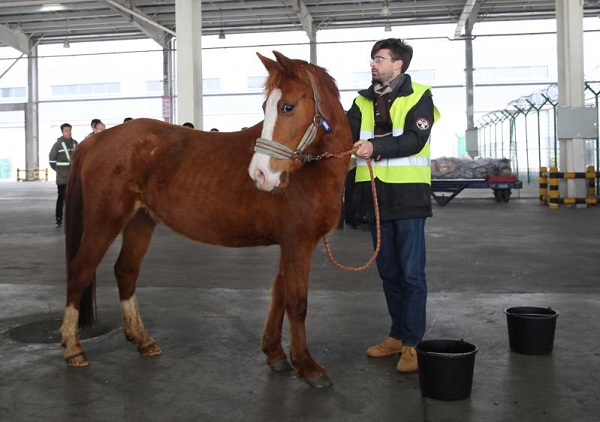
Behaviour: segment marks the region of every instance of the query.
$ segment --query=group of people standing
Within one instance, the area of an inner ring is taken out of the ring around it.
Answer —
[[[63,123],[60,127],[61,131],[61,135],[53,145],[49,154],[49,164],[52,169],[56,171],[56,183],[58,192],[55,211],[55,227],[61,227],[63,220],[64,199],[66,192],[66,188],[71,161],[71,156],[78,143],[72,136],[72,126],[68,123]],[[86,138],[96,133],[102,132],[106,129],[106,125],[99,119],[96,118],[91,120],[90,126],[92,131],[86,137]]]
[[[439,113],[433,102],[431,87],[412,81],[407,71],[413,56],[412,47],[400,39],[390,38],[377,41],[372,48],[370,63],[372,82],[368,88],[360,91],[347,113],[355,141],[354,147],[357,164],[352,197],[344,199],[352,202],[353,220],[368,222],[375,246],[377,233],[367,160],[372,160],[381,224],[381,247],[376,262],[391,322],[390,329],[382,342],[367,348],[367,356],[375,358],[400,355],[396,368],[399,373],[410,373],[418,371],[418,361],[415,346],[424,338],[426,326],[427,285],[425,271],[426,257],[425,234],[425,220],[432,215],[430,153],[430,134],[434,122],[439,119]],[[50,155],[50,164],[57,173],[58,196],[56,206],[56,226],[62,224],[62,209],[71,155],[77,143],[71,136],[71,125],[66,123],[61,126],[62,135],[53,146]],[[93,133],[103,130],[106,126],[96,118],[92,123]]]

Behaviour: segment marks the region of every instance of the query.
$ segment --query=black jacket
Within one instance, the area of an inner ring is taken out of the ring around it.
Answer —
[[[431,92],[427,90],[418,102],[407,114],[403,134],[399,136],[387,136],[370,139],[374,148],[372,159],[408,157],[418,153],[425,145],[429,137],[434,118],[434,107]],[[385,183],[376,178],[376,188],[381,220],[383,221],[404,218],[428,217],[432,216],[431,196],[431,188],[429,184],[423,183]],[[355,186],[351,201],[354,209],[354,221],[374,221],[374,208],[370,182],[358,182]],[[355,101],[347,114],[351,125],[355,141],[359,140],[362,114]],[[413,91],[411,78],[407,73],[404,80],[389,96],[389,107],[397,97],[410,95]],[[369,99],[375,100],[375,94],[372,86],[365,90],[359,91],[359,94]],[[424,130],[422,125],[417,126],[417,121],[423,117],[430,123],[428,128]]]

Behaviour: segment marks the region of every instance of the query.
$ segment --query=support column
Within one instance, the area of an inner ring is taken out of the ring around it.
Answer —
[[[169,48],[163,49],[163,99],[163,118],[165,122],[174,123],[174,117],[173,112],[174,108],[173,91],[173,59],[175,42],[172,38],[169,43]]]
[[[465,71],[466,93],[466,108],[467,128],[465,134],[465,144],[466,150],[470,157],[474,158],[479,155],[478,142],[478,131],[474,123],[474,81],[473,74],[474,70],[473,65],[473,59],[472,32],[473,24],[470,17],[465,24]]]
[[[28,55],[28,100],[25,112],[24,124],[25,128],[25,162],[27,170],[32,170],[39,167],[39,101],[38,78],[38,49],[37,45],[32,45]],[[32,180],[34,176],[33,171],[27,171],[27,179]]]
[[[309,46],[310,50],[310,63],[317,65],[317,51],[316,34],[312,34],[314,35],[310,38],[310,42]]]
[[[584,106],[584,68],[583,45],[583,2],[570,0],[556,0],[557,43],[558,47],[558,78],[559,108],[579,108]],[[585,139],[566,137],[559,137],[559,167],[562,172],[585,172]],[[579,179],[570,179],[563,182],[560,188],[562,198],[581,198],[586,196],[586,187],[585,180]],[[562,130],[560,126],[568,122],[558,119],[558,133],[569,133],[569,130]]]
[[[201,0],[176,0],[177,56],[177,123],[182,124],[187,121],[192,122],[198,130],[203,128],[202,81],[202,63],[201,40],[202,25]]]

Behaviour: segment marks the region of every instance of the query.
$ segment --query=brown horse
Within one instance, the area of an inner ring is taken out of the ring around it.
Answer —
[[[204,132],[149,119],[137,119],[97,134],[82,143],[74,153],[66,200],[66,234],[68,281],[66,307],[61,333],[68,366],[85,366],[89,364],[79,340],[78,327],[95,322],[93,291],[96,269],[115,238],[122,233],[122,246],[114,270],[117,281],[126,338],[134,343],[141,355],[159,355],[162,351],[144,328],[137,304],[135,290],[142,260],[147,250],[156,224],[162,222],[178,233],[204,243],[233,247],[279,244],[281,250],[278,273],[273,283],[271,304],[262,336],[262,349],[270,366],[277,371],[292,370],[314,386],[329,386],[331,382],[323,367],[312,358],[307,346],[305,327],[310,263],[316,244],[338,224],[344,182],[350,157],[322,159],[330,153],[348,151],[352,145],[352,136],[334,79],[322,68],[275,52],[276,61],[257,54],[269,73],[265,87],[265,120],[241,132]],[[291,366],[281,345],[283,319],[286,314],[289,322]]]

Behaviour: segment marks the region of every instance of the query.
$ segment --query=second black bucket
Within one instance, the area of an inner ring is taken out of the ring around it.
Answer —
[[[425,397],[440,400],[461,400],[469,397],[471,393],[475,356],[477,350],[476,346],[462,340],[426,340],[417,344],[416,348],[419,370],[419,377],[421,393]]]
[[[551,353],[553,349],[556,321],[558,313],[551,308],[529,307],[512,307],[506,309],[507,322],[510,347],[512,351],[523,354],[530,355],[539,355]]]

